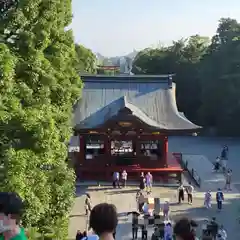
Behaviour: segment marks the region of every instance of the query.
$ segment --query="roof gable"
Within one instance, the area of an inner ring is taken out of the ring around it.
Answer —
[[[121,109],[126,108],[130,109],[133,115],[150,126],[168,130],[198,129],[199,127],[180,115],[177,109],[175,97],[175,85],[170,82],[169,84],[169,79],[164,78],[157,81],[157,77],[151,78],[147,82],[148,76],[145,75],[143,78],[135,78],[120,77],[102,78],[101,82],[98,78],[84,78],[84,87],[81,99],[79,101],[74,111],[75,119],[74,125],[78,128],[93,128],[102,124],[114,116],[116,116]]]

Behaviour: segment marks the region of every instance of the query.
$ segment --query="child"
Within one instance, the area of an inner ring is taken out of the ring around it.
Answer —
[[[0,232],[0,239],[17,240],[27,240],[24,229],[19,226],[19,224],[22,214],[23,214],[24,206],[22,199],[15,193],[4,192],[0,192],[0,215],[1,219]]]

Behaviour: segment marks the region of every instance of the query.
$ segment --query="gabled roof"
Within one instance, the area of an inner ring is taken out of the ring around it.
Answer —
[[[91,128],[95,128],[118,114],[121,109],[127,108],[131,111],[133,115],[146,124],[152,127],[164,130],[195,130],[201,127],[192,123],[178,112],[176,104],[175,93],[175,86],[169,78],[169,75],[160,76],[137,75],[131,76],[121,75],[116,77],[110,76],[94,76],[84,75],[82,78],[84,83],[84,87],[82,97],[75,107],[74,116],[75,114],[74,123],[75,129]]]

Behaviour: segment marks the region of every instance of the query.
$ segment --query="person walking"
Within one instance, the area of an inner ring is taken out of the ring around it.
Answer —
[[[220,188],[219,188],[216,194],[217,207],[220,212],[222,208],[222,202],[224,201],[224,197],[223,193]]]
[[[127,177],[127,173],[125,169],[122,173],[122,182],[124,189],[126,187]]]
[[[191,183],[190,181],[189,184],[187,188],[186,187],[186,191],[188,196],[188,204],[192,204],[193,200],[193,194],[194,188]]]
[[[211,191],[210,190],[205,193],[204,201],[204,205],[207,209],[211,208],[211,204],[212,198]]]

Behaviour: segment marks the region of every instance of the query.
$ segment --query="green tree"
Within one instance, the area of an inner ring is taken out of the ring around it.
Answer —
[[[76,68],[79,73],[85,72],[94,74],[96,73],[96,69],[97,61],[96,57],[91,50],[86,48],[81,45],[76,44],[75,46],[77,58],[76,56]]]
[[[192,120],[197,121],[197,111],[201,104],[201,95],[199,77],[199,65],[208,48],[209,42],[208,38],[197,35],[189,37],[188,39],[181,39],[178,41],[174,41],[172,45],[168,47],[162,47],[155,49],[149,48],[139,52],[135,58],[133,62],[133,67],[132,72],[136,74],[170,74],[175,73],[177,77],[173,80],[177,82],[177,102],[179,106],[180,111],[185,112],[188,117]]]
[[[239,38],[240,34],[240,25],[236,20],[227,18],[228,19],[221,19],[215,36],[212,38],[212,42],[203,63],[202,76],[202,85],[203,89],[202,100],[202,106],[199,114],[202,116],[203,122],[206,126],[216,127],[221,134],[239,135],[240,133],[238,125],[239,124],[240,114],[239,92],[240,86],[239,80],[240,76],[240,42]]]
[[[82,85],[75,67],[76,55],[72,32],[64,29],[71,23],[72,15],[70,0],[61,0],[49,1],[39,0],[33,1],[21,0],[14,11],[10,9],[0,21],[0,38],[2,42],[0,46],[0,73],[1,77],[0,86],[0,150],[1,162],[4,169],[2,174],[4,177],[1,183],[1,190],[18,192],[26,202],[27,209],[24,221],[25,226],[37,226],[41,232],[47,226],[62,229],[54,239],[65,239],[67,232],[67,218],[74,196],[74,190],[75,178],[73,170],[68,168],[65,162],[67,155],[67,143],[71,134],[72,105],[79,99]]]

